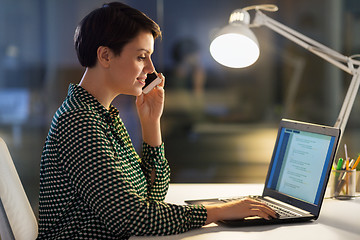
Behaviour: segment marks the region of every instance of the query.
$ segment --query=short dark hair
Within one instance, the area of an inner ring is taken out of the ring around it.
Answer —
[[[120,54],[124,46],[138,35],[140,31],[150,31],[154,38],[161,37],[160,27],[150,18],[140,11],[122,3],[116,2],[105,4],[100,8],[94,10],[82,19],[76,29],[74,37],[74,43],[76,51],[80,64],[85,67],[93,67],[96,65],[97,57],[97,50],[99,46],[105,46],[110,48],[116,55]]]

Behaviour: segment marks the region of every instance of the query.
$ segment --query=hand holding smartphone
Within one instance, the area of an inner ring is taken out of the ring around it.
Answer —
[[[152,89],[161,83],[163,81],[157,76],[157,72],[155,71],[152,73],[147,75],[147,77],[145,81],[145,85],[142,90],[143,93],[145,94],[149,93]]]

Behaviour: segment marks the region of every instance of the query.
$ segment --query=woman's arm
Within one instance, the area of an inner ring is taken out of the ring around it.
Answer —
[[[148,200],[164,201],[166,195],[168,190],[170,179],[170,169],[166,158],[164,154],[164,145],[157,147],[150,147],[147,143],[143,143],[143,155],[141,161],[141,167],[147,180],[148,184]]]
[[[162,79],[161,83],[147,94],[142,94],[136,98],[136,102],[137,110],[141,124],[143,140],[145,143],[152,147],[158,147],[162,145],[162,139],[160,121],[161,116],[163,112],[164,104],[164,89],[165,77],[160,73],[157,75]],[[155,167],[151,169],[147,169],[147,171],[150,171],[150,180],[152,185],[155,184],[156,177],[159,177]]]
[[[152,147],[156,147],[162,144],[161,130],[160,123],[160,119],[163,112],[164,104],[164,84],[165,78],[160,72],[158,76],[162,79],[161,83],[147,94],[142,94],[136,98],[136,103],[137,109],[141,124],[142,130],[143,140]]]

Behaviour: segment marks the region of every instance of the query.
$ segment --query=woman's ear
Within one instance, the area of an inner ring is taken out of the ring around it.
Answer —
[[[109,66],[110,61],[112,52],[111,51],[108,47],[103,46],[99,46],[97,50],[97,57],[99,64],[103,66],[104,68],[108,68]]]

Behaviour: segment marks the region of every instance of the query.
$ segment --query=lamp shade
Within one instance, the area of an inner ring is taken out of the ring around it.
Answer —
[[[219,32],[210,45],[210,52],[212,56],[216,61],[225,66],[232,68],[243,68],[251,65],[258,59],[260,51],[258,42],[254,34],[246,25],[242,24],[229,24],[219,31]]]

